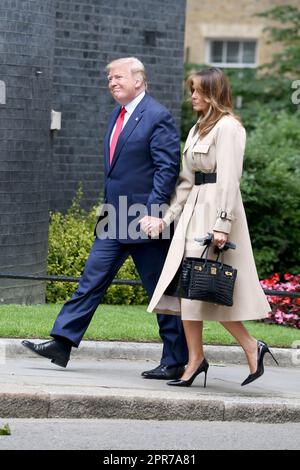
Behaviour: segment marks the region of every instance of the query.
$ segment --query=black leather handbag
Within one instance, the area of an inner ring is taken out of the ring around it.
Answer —
[[[233,306],[233,295],[234,287],[238,271],[231,266],[224,263],[224,249],[218,250],[218,254],[216,260],[208,259],[209,243],[204,249],[201,255],[201,258],[191,257],[184,258],[176,274],[166,290],[164,294],[194,300],[199,300],[222,305],[229,306]],[[221,261],[218,260],[221,253]],[[231,244],[231,248],[236,246]]]

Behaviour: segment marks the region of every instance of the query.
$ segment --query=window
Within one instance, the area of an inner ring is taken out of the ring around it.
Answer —
[[[212,65],[226,67],[252,67],[256,66],[256,41],[252,40],[225,40],[217,39],[215,40],[209,40],[207,44],[206,62]]]

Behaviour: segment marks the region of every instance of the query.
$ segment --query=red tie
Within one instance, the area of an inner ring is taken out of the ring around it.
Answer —
[[[121,133],[125,115],[126,111],[125,107],[123,105],[120,112],[116,122],[116,126],[111,140],[110,149],[110,165],[112,162],[114,153],[117,143],[120,133]]]

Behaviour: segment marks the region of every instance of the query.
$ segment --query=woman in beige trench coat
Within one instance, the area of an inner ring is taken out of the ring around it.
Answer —
[[[230,88],[227,78],[220,69],[212,68],[190,75],[187,83],[190,89],[193,108],[200,118],[190,131],[183,152],[183,167],[169,208],[162,221],[152,220],[146,230],[149,236],[155,236],[173,221],[180,216],[164,267],[148,308],[149,312],[181,315],[189,351],[189,361],[182,377],[167,383],[168,385],[189,386],[200,372],[204,372],[206,386],[206,374],[209,366],[204,356],[202,338],[203,320],[218,321],[233,335],[243,348],[249,365],[250,374],[241,385],[246,385],[263,374],[263,358],[266,352],[270,352],[266,344],[253,338],[241,321],[266,318],[270,308],[259,282],[252,250],[247,223],[239,186],[241,178],[246,137],[245,130],[240,121],[233,113]],[[225,262],[238,269],[238,273],[234,291],[233,306],[228,307],[195,300],[182,299],[168,296],[164,293],[174,276],[184,256],[200,257],[203,249],[194,239],[207,236],[208,231],[214,235],[214,245],[221,249],[228,240],[236,244],[236,250],[225,251]],[[203,180],[202,184],[195,184],[195,172],[213,174]]]

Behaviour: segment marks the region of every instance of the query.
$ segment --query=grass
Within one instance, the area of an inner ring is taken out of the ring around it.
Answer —
[[[146,306],[108,305],[101,305],[96,312],[92,321],[84,337],[87,340],[118,341],[155,342],[160,341],[155,315],[146,312]],[[49,338],[49,333],[56,317],[61,307],[59,304],[48,304],[44,305],[1,305],[0,310],[0,337],[11,338]],[[293,341],[300,341],[300,330],[278,325],[271,325],[260,322],[250,321],[244,323],[253,336],[267,342],[270,346],[281,347],[292,347]],[[218,322],[204,322],[204,343],[226,345],[237,344],[231,336]]]
[[[0,427],[0,435],[11,435],[11,432],[8,424],[6,424],[2,427]]]

